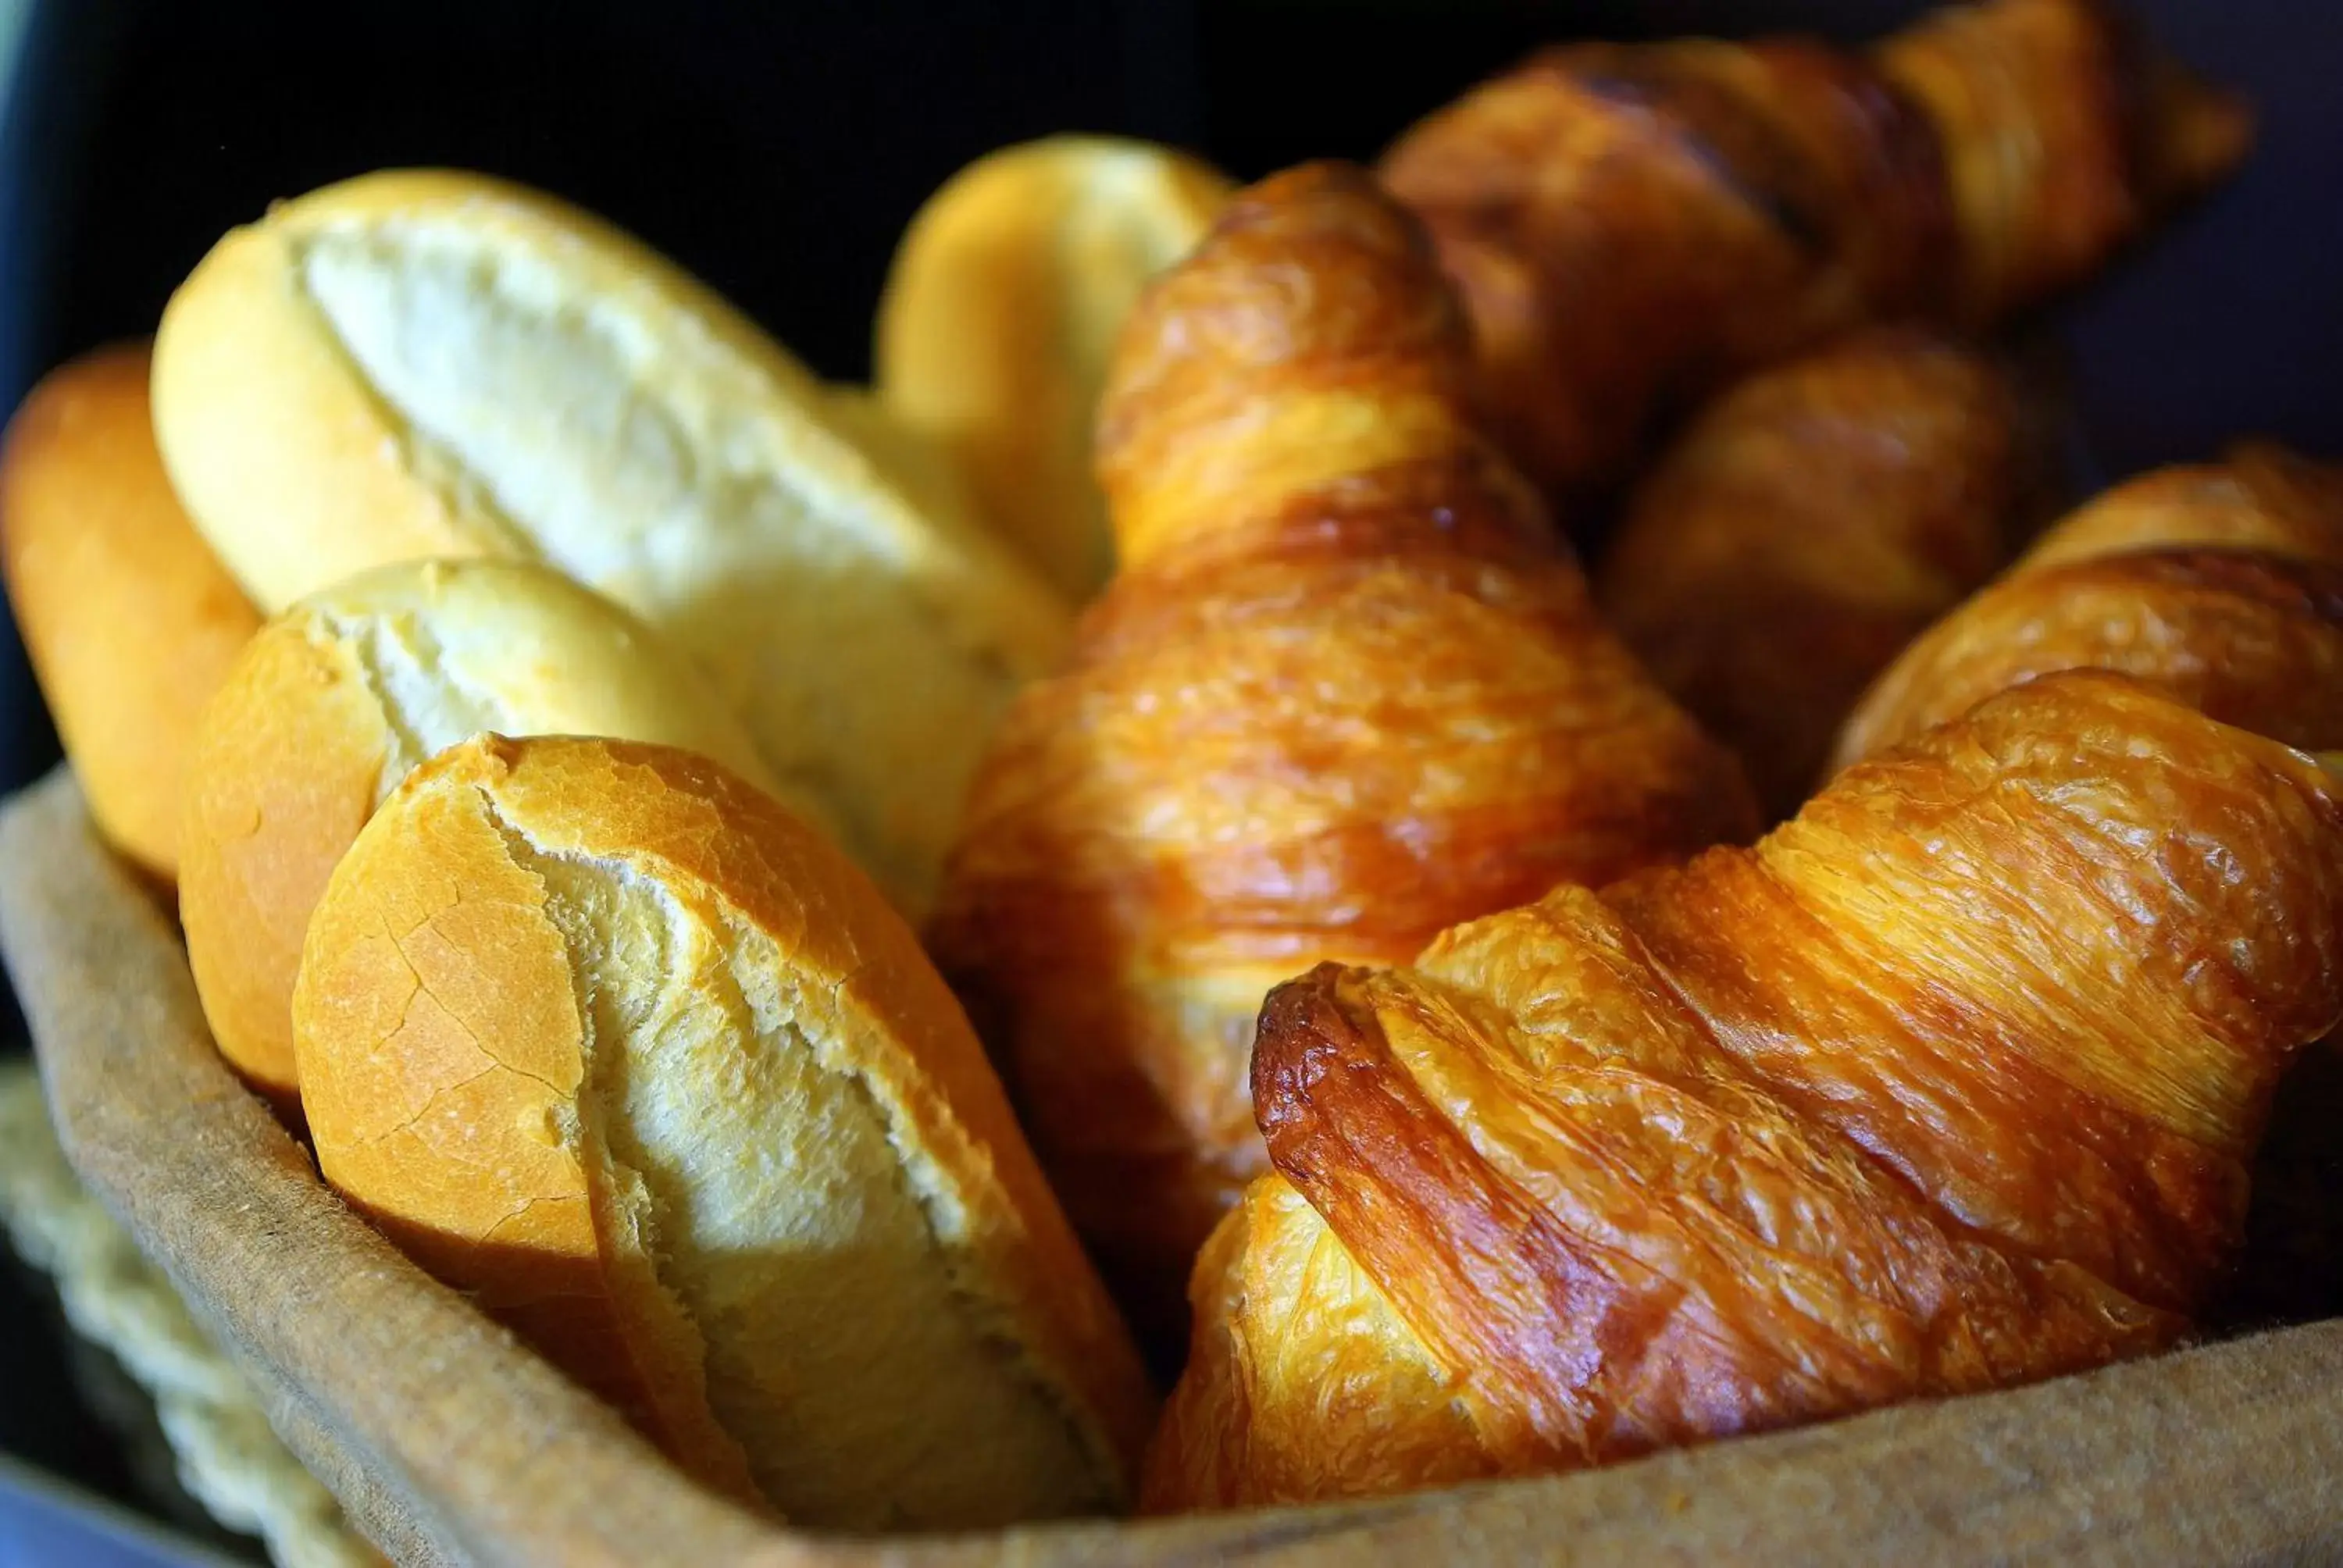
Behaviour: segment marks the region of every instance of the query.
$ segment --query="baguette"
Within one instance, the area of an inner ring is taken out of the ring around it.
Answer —
[[[309,930],[295,1004],[303,1097],[325,1177],[427,1267],[467,1292],[624,1410],[701,1477],[739,1491],[743,1475],[788,1518],[808,1525],[865,1530],[977,1526],[1116,1506],[1151,1404],[1134,1352],[1022,1141],[974,1035],[905,923],[842,856],[763,795],[689,753],[614,741],[481,736],[420,768],[366,828],[334,876]]]
[[[955,460],[983,514],[1068,596],[1084,599],[1102,588],[1115,563],[1104,498],[1091,471],[1092,426],[1117,334],[1147,281],[1198,244],[1233,191],[1229,179],[1198,159],[1141,140],[1061,135],[998,150],[960,170],[920,207],[894,256],[878,315],[875,357],[880,397],[897,417]]]
[[[423,557],[496,556],[542,561],[619,601],[697,658],[776,771],[824,799],[856,856],[907,910],[923,909],[980,748],[1018,684],[1056,664],[1068,630],[1066,608],[996,540],[931,520],[835,422],[825,388],[759,330],[674,265],[594,218],[541,195],[471,175],[386,171],[287,202],[219,243],[169,303],[156,344],[156,423],[166,462],[199,527],[258,602],[271,610],[369,566]]]
[[[32,392],[10,424],[0,460],[0,551],[10,604],[32,665],[96,823],[113,846],[150,876],[167,883],[176,878],[180,784],[198,717],[260,619],[193,528],[172,491],[156,447],[148,409],[149,347],[142,342],[106,347],[55,370]]]
[[[181,916],[204,1010],[224,1054],[253,1084],[286,1102],[296,1088],[290,1006],[303,935],[329,875],[376,807],[418,762],[480,729],[618,735],[685,746],[712,755],[764,789],[777,789],[747,739],[688,661],[613,605],[548,569],[512,561],[406,562],[366,573],[296,605],[254,637],[204,715],[189,759],[182,840]]]

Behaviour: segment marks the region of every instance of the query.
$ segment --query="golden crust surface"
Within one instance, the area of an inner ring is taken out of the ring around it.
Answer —
[[[1046,1163],[1126,1303],[1155,1334],[1176,1332],[1180,1284],[1204,1234],[1262,1161],[1243,1081],[1252,1023],[1269,985],[1320,959],[1400,962],[1438,929],[1573,879],[1604,879],[1749,830],[1753,813],[1739,769],[1654,686],[1594,616],[1584,583],[1529,489],[1470,422],[1462,326],[1415,226],[1355,171],[1319,165],[1242,192],[1209,240],[1156,284],[1126,328],[1102,417],[1100,460],[1121,543],[1122,571],[1082,620],[1073,668],[1029,689],[1011,710],[980,774],[932,941],[998,1048]]]
[[[200,713],[260,619],[190,523],[170,486],[156,447],[148,405],[150,350],[126,344],[97,351],[52,374],[30,395],[10,424],[0,457],[0,556],[13,614],[61,738],[99,825],[113,844],[146,871],[168,882],[177,877],[180,785]]]
[[[304,931],[335,867],[378,803],[414,765],[477,731],[608,735],[679,745],[713,756],[767,791],[780,791],[749,740],[689,663],[618,608],[547,568],[518,562],[468,559],[392,564],[340,583],[277,615],[247,644],[202,716],[190,749],[182,809],[181,917],[206,1017],[226,1056],[256,1085],[287,1101],[296,1090],[290,1006]]]
[[[381,796],[391,737],[354,659],[300,633],[264,631],[253,638],[204,712],[190,754],[182,809],[181,916],[192,969],[212,1033],[225,1056],[246,1080],[287,1106],[295,1101],[297,1081],[290,1003],[307,924],[334,868],[367,823]]]
[[[1198,1272],[1199,1347],[1150,1462],[1153,1508],[1285,1502],[1383,1491],[1480,1468],[1508,1475],[1601,1463],[1661,1447],[2049,1376],[2174,1343],[2237,1241],[2248,1157],[2287,1060],[2343,1014],[2343,785],[2313,759],[2110,675],[2066,672],[1995,699],[1920,740],[1850,771],[1754,849],[1721,849],[1594,893],[1578,888],[1445,933],[1407,970],[1322,967],[1271,997],[1254,1056],[1255,1095],[1275,1167]],[[1428,1383],[1445,1387],[1470,1430],[1442,1437],[1427,1425]],[[1353,1389],[1339,1434],[1309,1430],[1319,1388]]]
[[[991,526],[1017,545],[1071,599],[1088,598],[1111,574],[1114,552],[1103,500],[1091,469],[1091,427],[1116,333],[1148,279],[1193,248],[1230,196],[1232,182],[1200,160],[1169,148],[1113,136],[1059,136],[1001,149],[963,168],[928,199],[914,217],[894,257],[878,313],[875,356],[879,390],[890,411],[953,459]]]
[[[156,341],[156,424],[168,467],[198,526],[259,604],[273,611],[372,566],[418,558],[481,556],[543,562],[618,601],[690,654],[749,729],[769,767],[821,801],[856,855],[908,910],[924,910],[982,739],[1016,687],[1062,657],[1068,610],[1010,548],[980,528],[921,511],[920,481],[903,482],[804,367],[711,291],[637,241],[549,196],[496,180],[447,171],[383,171],[311,192],[225,237],[172,298]]]
[[[1983,324],[2084,278],[2172,203],[2217,182],[2242,156],[2251,131],[2242,110],[2147,49],[2132,49],[2098,0],[1991,0],[1951,7],[1863,55],[1803,39],[1576,45],[1547,50],[1421,121],[1384,156],[1383,175],[1429,225],[1473,315],[1483,395],[1515,458],[1553,492],[1569,495],[1618,480],[1653,425],[1725,379],[1863,321],[1922,315]]]
[[[1865,689],[1911,639],[1990,576],[2010,554],[2048,447],[2014,367],[1927,332],[1874,328],[1750,377],[1719,397],[1674,442],[1635,489],[1598,579],[1603,610],[1663,686],[1743,758],[1773,819],[1789,816],[1815,786],[1838,728]]]
[[[704,932],[750,931],[790,992],[813,997],[853,1071],[899,1117],[900,1159],[930,1162],[966,1288],[991,1302],[1007,1347],[1028,1362],[1113,1483],[1135,1455],[1152,1410],[1136,1355],[1025,1146],[973,1033],[900,918],[843,856],[769,799],[699,757],[659,747],[567,737],[512,741],[488,735],[449,750],[413,775],[351,848],[312,924],[296,1002],[304,1100],[327,1179],[444,1276],[477,1292],[707,1473],[746,1483],[701,1402],[700,1349],[659,1294],[669,1266],[622,1191],[609,1190],[591,1128],[621,1113],[588,1087],[590,1038],[578,999],[604,990],[643,995],[664,982],[639,954],[606,953],[588,974],[536,866],[596,864],[667,890],[684,919]],[[906,1420],[923,1391],[883,1388],[884,1368],[859,1368],[906,1446],[933,1441]],[[788,1332],[770,1324],[706,1324],[709,1335]],[[884,1317],[894,1302],[839,1306]],[[709,1161],[749,1158],[744,1151],[707,1150]],[[852,1223],[826,1210],[816,1230]],[[727,1093],[715,1081],[678,1092]]]
[[[546,910],[547,890],[508,851],[486,786],[498,767],[494,741],[445,754],[437,786],[421,778],[357,837],[308,928],[308,958],[295,1000],[303,1104],[325,1179],[428,1271],[458,1286],[627,1415],[693,1473],[739,1496],[750,1495],[744,1459],[706,1406],[699,1345],[653,1332],[605,1267],[604,1253],[620,1247],[606,1195],[596,1194],[578,1138],[585,1037],[568,950]]]
[[[2110,668],[2158,685],[2216,718],[2309,750],[2343,748],[2343,471],[2267,445],[2246,445],[2220,464],[2160,469],[2115,487],[2061,521],[2008,571],[1921,636],[1889,666],[1848,719],[1835,747],[1835,768],[1892,746],[2006,688],[2060,668]]]

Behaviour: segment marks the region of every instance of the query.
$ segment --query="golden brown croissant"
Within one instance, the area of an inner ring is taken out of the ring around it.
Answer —
[[[1151,1453],[1148,1496],[1155,1509],[1314,1498],[1600,1463],[1656,1448],[2031,1380],[2171,1345],[2233,1246],[2270,1087],[2290,1056],[2343,1013],[2343,781],[2315,759],[2111,674],[2070,671],[2026,686],[1843,776],[1755,849],[1722,849],[1595,892],[1575,888],[1445,933],[1406,970],[1323,966],[1272,992],[1261,1018],[1252,1082],[1276,1174],[1259,1181],[1207,1247],[1194,1283],[1196,1352]]]
[[[2308,749],[2343,749],[2343,471],[2264,444],[2240,447],[2222,464],[2161,469],[2115,487],[2052,528],[2007,574],[1926,631],[1892,664],[1846,721],[1834,760],[1842,767],[1958,715],[1982,698],[2051,670],[2109,668],[2159,685],[2215,718]]]
[[[1073,668],[1026,689],[998,734],[974,789],[931,944],[993,1043],[1071,1213],[1141,1321],[1172,1329],[1193,1251],[1263,1160],[1244,1078],[1252,1022],[1269,986],[1323,958],[1398,962],[1445,925],[1535,896],[1562,879],[1605,879],[1755,829],[1738,766],[1663,695],[1594,616],[1584,582],[1527,486],[1468,419],[1463,322],[1418,227],[1358,170],[1324,164],[1286,173],[1244,192],[1197,252],[1158,281],[1126,326],[1103,402],[1099,463],[1116,531],[1121,572],[1081,622]]]
[[[2059,523],[2012,571],[1917,639],[1860,705],[1842,737],[1837,759],[1846,764],[1959,712],[1994,691],[2062,668],[2110,668],[2157,684],[2213,716],[2308,749],[2343,748],[2343,472],[2268,445],[2241,446],[2221,464],[2165,468],[2115,487]],[[2343,1100],[2343,1052],[2312,1051],[2288,1078],[2256,1165],[2239,1266],[2207,1314],[2229,1325],[2330,1315],[2343,1301],[2343,1167],[2336,1161],[2333,1131]]]
[[[1991,0],[1940,12],[1864,55],[1800,39],[1571,46],[1549,50],[1426,118],[1391,149],[1383,169],[1392,187],[1426,219],[1473,316],[1484,396],[1516,457],[1548,487],[1565,492],[1615,479],[1655,417],[1722,377],[1789,353],[1857,321],[1920,312],[1981,325],[2086,277],[2167,207],[2213,184],[2240,159],[2251,137],[2247,114],[2135,41],[2098,0]]]
[[[1750,377],[1721,395],[1669,447],[1634,492],[1598,580],[1598,599],[1614,627],[1671,694],[1743,758],[1771,816],[1787,816],[1809,793],[1848,709],[1906,644],[2002,566],[2047,477],[2048,420],[2013,365],[1912,328],[1868,329]]]

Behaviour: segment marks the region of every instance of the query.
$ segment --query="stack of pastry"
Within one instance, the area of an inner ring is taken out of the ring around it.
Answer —
[[[2243,153],[2244,114],[2081,0],[1984,0],[1858,53],[1796,41],[1560,49],[1431,116],[1369,170],[1312,163],[1245,187],[1161,148],[1065,137],[988,157],[944,188],[910,227],[881,306],[875,386],[830,387],[674,266],[554,199],[470,176],[385,173],[314,193],[226,237],[170,304],[154,349],[65,370],[19,415],[0,474],[9,588],[98,821],[176,898],[205,1009],[226,1057],[310,1137],[323,1177],[390,1238],[608,1400],[703,1483],[815,1525],[948,1528],[1120,1507],[1133,1498],[1155,1405],[1141,1352],[1178,1380],[1142,1468],[1154,1508],[1307,1500],[1600,1463],[1663,1447],[2046,1377],[2177,1343],[2229,1277],[2273,1086],[2343,1012],[2342,477],[2267,446],[2119,487],[2035,541],[2057,441],[2028,357],[1966,338],[2081,282]],[[1591,586],[1565,537],[1588,496],[1623,495],[1619,538]],[[116,646],[73,635],[99,612],[145,634]]]

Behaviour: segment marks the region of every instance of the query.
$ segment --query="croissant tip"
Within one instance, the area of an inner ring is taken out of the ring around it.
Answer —
[[[2171,205],[2203,194],[2233,172],[2250,152],[2257,136],[2257,112],[2242,94],[2206,81],[2173,59],[2160,55],[2151,64],[2146,83],[2140,152],[2142,187],[2153,206]]]
[[[1340,989],[1347,972],[1341,964],[1323,960],[1302,974],[1277,985],[1267,993],[1258,1017],[1250,1070],[1251,1086],[1257,1121],[1275,1149],[1277,1124],[1294,1112],[1308,1097],[1317,1061],[1330,1048],[1336,1054],[1353,1054],[1361,1044],[1361,1030],[1343,1008]]]

